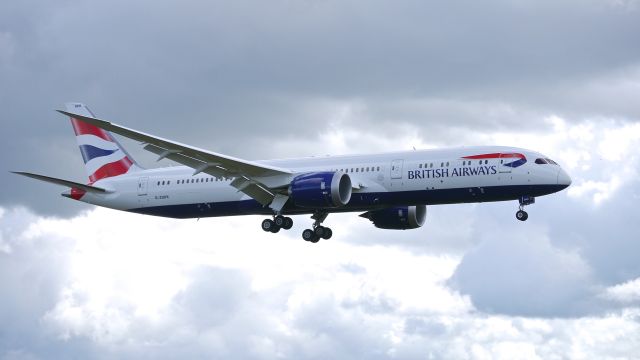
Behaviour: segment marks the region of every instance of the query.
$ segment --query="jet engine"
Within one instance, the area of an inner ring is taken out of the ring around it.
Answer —
[[[379,210],[369,211],[360,215],[362,217],[369,218],[377,228],[386,229],[402,230],[419,228],[425,223],[427,211],[426,209],[426,205],[420,205],[416,206],[411,206],[395,207]]]
[[[351,180],[348,174],[339,171],[337,172],[313,172],[300,175],[294,178],[289,188],[289,195],[291,199],[296,206],[310,208],[334,208],[344,206],[349,202],[352,192],[352,185]]]

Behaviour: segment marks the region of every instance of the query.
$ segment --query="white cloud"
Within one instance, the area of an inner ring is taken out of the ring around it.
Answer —
[[[602,295],[603,298],[620,302],[625,303],[640,302],[640,277],[632,280],[606,288]]]
[[[63,251],[68,266],[47,307],[30,310],[38,320],[35,332],[53,347],[84,340],[85,349],[118,357],[152,356],[162,358],[189,357],[303,358],[312,357],[351,358],[356,357],[379,358],[548,358],[571,354],[576,358],[603,355],[625,356],[640,350],[638,310],[630,309],[598,317],[551,319],[485,314],[482,308],[476,309],[468,298],[445,285],[460,265],[461,257],[413,253],[396,246],[367,245],[345,241],[359,232],[364,236],[378,230],[355,227],[346,215],[332,218],[336,231],[334,239],[314,245],[298,239],[303,220],[298,216],[294,232],[282,232],[275,236],[261,231],[256,217],[177,221],[143,216],[97,208],[70,220],[33,217],[32,223],[15,230],[15,251],[4,257],[50,245],[47,251]],[[589,271],[575,253],[556,248],[534,236],[520,249],[521,241],[494,243],[511,262],[490,251],[471,253],[503,266],[501,272],[520,277],[523,286],[513,283],[500,291],[489,278],[475,277],[478,284],[495,289],[507,302],[518,301],[520,290],[530,288],[530,296],[555,309],[577,283],[591,283]],[[16,348],[0,342],[0,355],[38,355],[37,349]],[[0,279],[2,288],[12,292],[16,284]],[[57,268],[44,259],[42,266],[55,274]],[[17,269],[13,267],[3,269],[9,275]],[[13,291],[17,303],[22,293]],[[61,243],[68,244],[63,249],[54,249]]]

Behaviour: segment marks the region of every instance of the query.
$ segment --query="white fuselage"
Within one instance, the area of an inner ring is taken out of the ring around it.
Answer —
[[[564,170],[554,163],[536,163],[536,159],[546,159],[543,155],[536,152],[519,148],[486,146],[400,152],[366,155],[316,157],[292,159],[255,161],[256,163],[289,169],[298,174],[323,171],[340,171],[348,174],[354,188],[348,205],[326,210],[330,212],[359,211],[402,205],[417,205],[514,200],[524,196],[541,196],[562,190],[570,184],[571,180]],[[183,166],[143,170],[100,180],[93,185],[109,190],[106,194],[87,193],[79,200],[97,205],[122,210],[154,215],[181,218],[254,214],[272,214],[272,210],[262,205],[230,185],[231,179],[218,178],[202,173],[193,175],[194,169]],[[496,157],[476,158],[483,154],[508,154],[521,153],[526,159],[524,164],[512,167],[504,165],[513,162],[514,158]],[[313,209],[300,208],[288,203],[282,210],[283,214],[313,213]]]

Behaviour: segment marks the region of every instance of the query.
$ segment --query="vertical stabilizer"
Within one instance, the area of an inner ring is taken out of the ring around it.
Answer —
[[[86,172],[89,177],[89,183],[93,183],[101,179],[121,175],[130,172],[137,171],[141,169],[133,159],[113,136],[109,132],[71,117],[71,121],[76,137],[85,165]],[[96,117],[84,104],[78,103],[66,103],[66,110],[69,112],[89,117]]]

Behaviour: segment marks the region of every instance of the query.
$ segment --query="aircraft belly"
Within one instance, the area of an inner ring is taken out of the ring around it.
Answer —
[[[567,186],[555,185],[509,185],[505,186],[492,186],[484,187],[484,192],[471,193],[468,187],[430,190],[422,190],[387,192],[365,192],[356,194],[346,206],[326,210],[334,213],[363,211],[393,206],[428,205],[514,200],[524,195],[535,196],[545,195],[562,190]],[[220,201],[171,204],[129,209],[133,212],[151,215],[178,218],[192,218],[245,215],[272,215],[272,209],[263,206],[253,199],[239,199],[232,201]],[[304,208],[288,205],[282,210],[285,215],[307,214],[312,213],[318,209]]]

